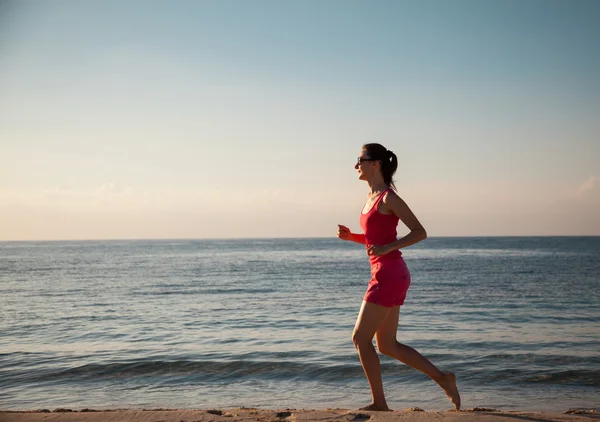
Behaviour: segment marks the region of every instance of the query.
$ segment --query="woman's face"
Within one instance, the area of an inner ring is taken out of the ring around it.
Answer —
[[[357,162],[355,165],[355,168],[358,172],[358,180],[369,180],[372,176],[375,171],[378,164],[378,160],[373,160],[370,158],[365,150],[361,150],[361,152],[358,157]]]

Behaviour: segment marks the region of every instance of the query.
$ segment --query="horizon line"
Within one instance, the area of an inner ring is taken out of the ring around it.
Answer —
[[[338,239],[333,236],[321,236],[295,237],[286,236],[282,237],[234,237],[212,238],[191,237],[169,238],[105,238],[73,239],[10,239],[0,240],[0,243],[24,243],[47,242],[105,242],[128,241],[213,241],[248,240],[297,240],[302,239],[306,240],[315,239]],[[587,238],[600,237],[598,234],[584,235],[563,235],[541,234],[539,235],[446,235],[428,236],[427,239],[446,238],[539,238]]]

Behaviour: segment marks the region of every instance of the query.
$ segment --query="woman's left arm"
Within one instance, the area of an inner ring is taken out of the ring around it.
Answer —
[[[394,192],[389,192],[383,199],[385,206],[389,209],[410,229],[410,233],[398,240],[387,245],[385,245],[388,253],[394,250],[404,248],[426,239],[427,235],[426,231],[422,225],[406,203]]]
[[[388,192],[382,201],[387,209],[392,211],[410,230],[409,234],[391,243],[384,245],[373,245],[368,248],[368,253],[375,256],[381,256],[396,250],[404,248],[419,242],[427,238],[427,233],[422,225],[406,203],[394,192]]]

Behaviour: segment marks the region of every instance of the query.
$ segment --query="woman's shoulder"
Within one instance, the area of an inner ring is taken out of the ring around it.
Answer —
[[[393,189],[389,189],[386,193],[384,197],[383,196],[382,201],[386,206],[390,206],[393,209],[398,206],[400,206],[404,204],[404,200],[400,197],[398,192]]]
[[[387,201],[394,201],[400,199],[401,199],[398,193],[394,189],[390,188],[384,193],[382,200],[387,203]]]

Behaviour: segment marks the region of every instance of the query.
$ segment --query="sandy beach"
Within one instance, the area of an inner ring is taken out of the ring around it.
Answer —
[[[594,410],[568,410],[563,413],[525,412],[513,411],[509,412],[492,409],[466,409],[462,411],[425,411],[415,408],[385,412],[376,412],[342,409],[271,409],[236,408],[232,409],[205,409],[201,410],[179,409],[125,410],[106,410],[84,409],[80,411],[74,411],[70,409],[46,409],[34,411],[0,411],[0,422],[37,422],[41,421],[82,422],[122,422],[126,421],[149,422],[267,421],[373,421],[390,422],[394,421],[415,422],[442,421],[449,422],[462,421],[496,422],[511,421],[581,421],[600,418],[600,413]]]

